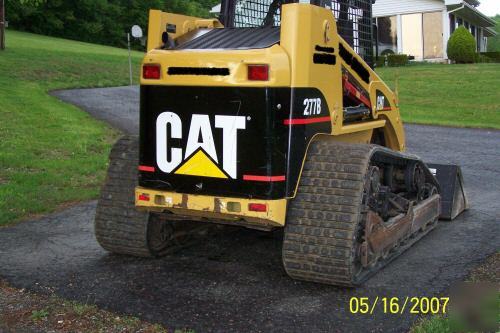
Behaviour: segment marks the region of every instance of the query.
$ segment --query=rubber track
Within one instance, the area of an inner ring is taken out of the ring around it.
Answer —
[[[106,180],[101,190],[101,194],[97,207],[94,225],[96,238],[99,244],[106,250],[114,253],[145,257],[153,256],[149,249],[147,233],[149,214],[135,209],[134,191],[137,184],[138,148],[138,138],[133,136],[124,136],[113,147],[110,156],[110,162]]]
[[[287,223],[285,230],[283,246],[283,261],[285,269],[290,276],[297,279],[329,284],[347,286],[355,286],[354,275],[355,247],[356,237],[362,215],[362,201],[364,190],[365,176],[374,146],[345,144],[326,141],[316,141],[311,143],[296,197],[290,204]]]

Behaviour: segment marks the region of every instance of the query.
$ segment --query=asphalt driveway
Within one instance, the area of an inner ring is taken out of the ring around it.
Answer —
[[[156,260],[139,259],[108,254],[98,246],[93,235],[93,220],[96,202],[85,203],[43,218],[0,229],[0,276],[16,287],[42,292],[54,292],[63,297],[89,303],[117,312],[129,314],[173,328],[191,328],[199,332],[215,331],[220,332],[242,331],[249,332],[405,332],[417,317],[406,312],[402,315],[384,315],[379,307],[372,315],[350,315],[349,300],[352,296],[381,297],[431,296],[437,294],[446,294],[450,285],[463,279],[471,268],[499,249],[500,195],[500,131],[408,125],[407,130],[409,151],[430,162],[448,162],[462,165],[467,189],[472,208],[452,223],[443,222],[425,238],[358,289],[346,289],[295,281],[287,277],[281,265],[281,235],[242,229],[223,231],[180,253]],[[56,97],[79,106],[94,116],[126,132],[137,132],[138,92],[136,87],[105,88],[53,92]]]

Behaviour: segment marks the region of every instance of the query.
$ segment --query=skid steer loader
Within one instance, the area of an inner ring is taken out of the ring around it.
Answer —
[[[357,286],[435,227],[439,218],[452,219],[468,207],[458,166],[427,165],[416,156],[405,153],[405,136],[396,96],[371,68],[373,53],[372,0],[300,1],[270,0],[222,0],[220,19],[203,19],[151,10],[149,20],[147,51],[142,66],[140,94],[140,136],[122,138],[112,149],[108,174],[98,206],[95,221],[96,238],[103,248],[114,253],[151,257],[166,255],[185,246],[193,236],[206,233],[206,225],[225,224],[272,231],[284,227],[282,258],[285,270],[292,278],[342,286]]]

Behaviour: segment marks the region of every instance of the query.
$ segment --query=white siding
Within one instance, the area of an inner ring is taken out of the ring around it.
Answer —
[[[445,9],[445,5],[443,0],[377,0],[373,7],[373,17],[389,16],[397,14],[402,14],[423,12],[434,11],[441,11]]]
[[[450,19],[447,10],[443,10],[443,14],[442,12],[443,18],[442,17],[443,25],[443,58],[447,60],[447,43],[450,37]]]

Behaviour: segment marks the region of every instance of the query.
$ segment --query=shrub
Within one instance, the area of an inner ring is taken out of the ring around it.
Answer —
[[[490,58],[480,53],[476,53],[474,62],[477,63],[490,63],[494,62],[493,59]]]
[[[386,49],[380,53],[382,54],[380,55],[386,56],[390,54],[394,54],[396,53],[392,50],[390,49]]]
[[[479,55],[486,57],[487,58],[492,62],[500,63],[500,52],[483,52]]]
[[[387,56],[387,63],[389,67],[405,66],[408,62],[409,60],[408,55],[404,54],[391,54]]]
[[[474,37],[465,27],[461,26],[455,30],[448,41],[447,47],[447,51],[449,59],[454,61],[457,63],[473,63],[476,57],[476,41]]]
[[[386,62],[386,57],[384,56],[379,56],[376,60],[376,68],[380,68],[385,66]]]

